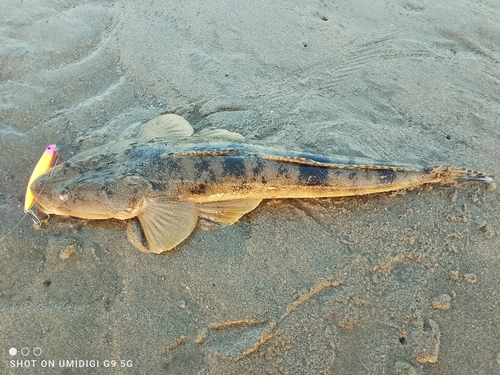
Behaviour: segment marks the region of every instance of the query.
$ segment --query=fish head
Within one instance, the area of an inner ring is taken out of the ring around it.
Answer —
[[[151,189],[149,182],[138,176],[126,175],[116,165],[116,160],[110,162],[110,158],[102,158],[103,162],[96,161],[95,156],[90,164],[85,158],[72,158],[60,165],[53,167],[34,181],[30,187],[42,211],[48,214],[64,215],[87,219],[107,219],[111,218],[124,219],[135,217],[140,209],[146,195]]]

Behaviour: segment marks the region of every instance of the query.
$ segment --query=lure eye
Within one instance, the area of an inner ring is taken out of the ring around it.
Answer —
[[[62,189],[58,196],[58,197],[60,201],[64,202],[68,200],[69,198],[69,193],[67,189]]]

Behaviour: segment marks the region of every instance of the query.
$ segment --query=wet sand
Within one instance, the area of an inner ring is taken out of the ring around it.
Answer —
[[[361,156],[412,164],[461,166],[500,176],[499,142],[500,96],[500,5],[495,1],[455,1],[451,7],[422,1],[357,1],[348,5],[293,1],[274,3],[261,1],[235,6],[229,1],[79,1],[55,2],[50,0],[13,3],[2,0],[0,57],[0,206],[4,213],[0,219],[0,333],[2,374],[87,373],[140,374],[499,374],[500,370],[500,198],[499,191],[475,184],[339,199],[266,201],[236,224],[218,231],[196,230],[184,244],[162,256],[140,253],[126,241],[125,224],[119,221],[88,221],[54,216],[42,228],[35,228],[27,217],[11,232],[22,217],[24,190],[34,165],[48,143],[56,143],[63,158],[115,139],[137,135],[143,123],[167,111],[187,117],[195,129],[222,128],[241,133],[248,139],[321,154]]]

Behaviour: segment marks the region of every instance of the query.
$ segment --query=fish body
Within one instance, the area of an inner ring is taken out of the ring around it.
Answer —
[[[165,115],[146,124],[141,138],[114,142],[80,153],[36,180],[32,186],[42,210],[49,214],[67,215],[87,219],[129,219],[137,217],[147,241],[147,247],[135,236],[129,236],[129,240],[141,250],[159,253],[172,249],[188,237],[199,219],[227,225],[235,223],[241,216],[257,207],[262,199],[335,197],[361,195],[413,188],[430,183],[451,183],[458,180],[491,181],[490,176],[460,168],[444,166],[428,168],[338,156],[328,157],[312,154],[288,151],[242,143],[239,135],[222,130],[212,131],[198,137],[209,142],[195,143],[197,137],[192,137],[192,128],[185,120],[174,115]]]

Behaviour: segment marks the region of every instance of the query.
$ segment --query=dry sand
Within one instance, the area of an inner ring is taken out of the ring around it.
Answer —
[[[235,225],[212,233],[198,230],[182,245],[164,256],[141,254],[127,242],[123,222],[94,222],[58,217],[36,230],[27,218],[0,242],[0,373],[5,374],[146,374],[500,374],[500,193],[476,184],[349,199],[267,201]],[[247,138],[318,153],[375,157],[403,163],[459,165],[500,176],[500,3],[496,0],[439,2],[420,0],[326,2],[216,1],[107,1],[1,0],[0,169],[0,234],[4,237],[22,216],[23,193],[33,166],[47,144],[56,143],[63,158],[107,141],[137,133],[142,123],[168,110],[187,117],[197,130],[215,126],[244,134]],[[99,368],[62,369],[59,360],[99,360]],[[10,360],[37,360],[35,368],[12,368]],[[42,361],[54,360],[55,369],[41,369]],[[116,368],[105,368],[106,360],[118,360]],[[18,348],[17,356],[10,356],[9,348]]]

